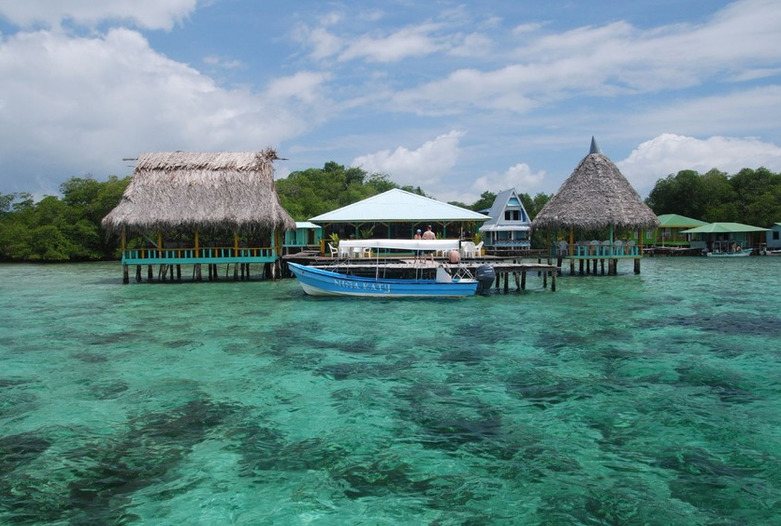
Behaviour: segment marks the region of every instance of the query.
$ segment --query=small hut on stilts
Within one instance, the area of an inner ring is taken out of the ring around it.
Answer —
[[[132,179],[120,202],[101,222],[104,228],[121,236],[123,282],[129,283],[129,268],[136,266],[136,281],[142,280],[142,266],[147,265],[149,280],[154,278],[153,266],[158,265],[158,279],[181,279],[181,265],[192,265],[193,279],[200,281],[202,277],[202,266],[207,265],[209,279],[218,279],[218,266],[226,264],[226,277],[232,265],[234,278],[249,279],[250,264],[259,264],[275,278],[281,249],[283,231],[295,228],[295,222],[281,205],[274,185],[273,162],[277,157],[275,151],[269,148],[261,152],[237,153],[204,153],[170,152],[141,154],[138,158]]]
[[[603,265],[608,264],[608,274],[616,275],[618,261],[625,259],[634,260],[634,273],[640,273],[640,262],[643,254],[641,229],[656,228],[659,224],[658,218],[644,202],[612,161],[602,153],[593,136],[590,151],[556,193],[533,220],[531,228],[545,230],[558,236],[555,246],[559,266],[564,258],[570,262],[570,274],[574,273],[575,262],[579,261],[579,274],[597,273],[597,263],[601,264],[602,274],[606,274]]]

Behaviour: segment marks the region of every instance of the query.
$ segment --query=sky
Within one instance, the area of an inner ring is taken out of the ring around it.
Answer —
[[[473,204],[485,190],[496,193],[509,188],[532,195],[555,192],[588,153],[592,137],[644,198],[659,179],[689,168],[704,173],[714,168],[731,174],[748,167],[781,171],[781,3],[777,0],[485,0],[480,2],[440,0],[329,1],[319,0],[0,0],[0,193],[29,192],[36,196],[58,195],[60,185],[72,177],[106,178],[133,174],[133,159],[141,153],[167,151],[258,151],[272,146],[284,160],[275,161],[276,177],[333,162],[387,175],[396,184],[418,186],[436,199]]]

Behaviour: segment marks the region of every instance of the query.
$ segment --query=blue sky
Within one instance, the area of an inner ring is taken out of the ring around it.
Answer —
[[[484,190],[554,193],[587,153],[592,135],[643,197],[658,179],[683,169],[735,171],[762,166],[781,172],[781,3],[776,0],[497,1],[372,1],[350,2],[260,0],[0,0],[0,193],[54,194],[69,177],[130,175],[133,164],[121,159],[152,151],[256,151],[272,145],[285,160],[276,162],[277,178],[330,161],[387,174],[395,183],[418,185],[438,199],[473,203]]]

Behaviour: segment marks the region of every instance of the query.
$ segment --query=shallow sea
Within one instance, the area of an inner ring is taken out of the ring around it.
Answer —
[[[667,258],[644,259],[640,276],[633,275],[630,262],[619,265],[619,276],[560,277],[554,294],[532,276],[525,292],[458,299],[424,300],[325,299],[304,296],[295,280],[239,282],[122,285],[119,263],[79,265],[0,265],[0,524],[65,524],[484,525],[749,525],[781,523],[781,258],[755,257],[743,259]]]

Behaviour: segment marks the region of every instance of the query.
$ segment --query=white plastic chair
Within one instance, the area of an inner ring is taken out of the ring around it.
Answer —
[[[339,253],[338,249],[334,247],[331,243],[328,243],[328,247],[330,251],[330,256],[333,257],[337,257]]]
[[[474,247],[474,256],[472,257],[481,257],[482,255],[482,248],[484,244],[484,242],[482,241]]]

